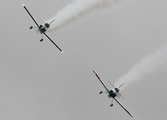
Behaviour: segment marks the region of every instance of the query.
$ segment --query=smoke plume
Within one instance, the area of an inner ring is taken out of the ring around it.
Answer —
[[[137,81],[141,80],[144,75],[151,73],[157,70],[159,67],[167,65],[167,45],[165,45],[163,46],[159,49],[153,53],[143,59],[138,63],[133,66],[129,71],[128,73],[123,76],[119,78],[115,84],[115,86],[118,86],[122,84],[122,83],[126,83],[121,87],[121,90],[123,90],[129,85]]]
[[[93,8],[94,8],[104,5],[113,5],[118,2],[122,1],[124,0],[74,0],[73,2],[69,4],[65,7],[59,11],[58,11],[56,15],[54,16],[49,20],[47,21],[50,21],[54,19],[56,20],[52,23],[52,29],[57,29],[68,23],[68,22],[73,20],[79,16],[80,15],[91,10]]]

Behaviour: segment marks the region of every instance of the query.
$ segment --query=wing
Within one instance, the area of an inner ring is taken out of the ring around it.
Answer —
[[[32,15],[23,3],[23,6],[27,12],[33,20],[38,27],[39,27],[39,25]]]
[[[125,110],[132,118],[134,116],[121,104],[116,98],[112,98]]]
[[[54,42],[46,33],[42,33],[55,45],[63,54],[63,50],[55,43]]]
[[[96,76],[102,84],[109,94],[109,91],[105,84],[103,82],[95,71],[94,69],[93,72],[94,72]]]

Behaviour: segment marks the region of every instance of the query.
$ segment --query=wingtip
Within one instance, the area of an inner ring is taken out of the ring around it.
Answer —
[[[25,5],[26,4],[22,4],[23,8]]]
[[[130,116],[133,117],[132,113]]]
[[[62,53],[64,53],[63,49],[61,52]]]

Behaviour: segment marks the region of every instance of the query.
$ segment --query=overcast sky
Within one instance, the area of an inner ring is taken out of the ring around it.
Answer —
[[[105,90],[91,70],[95,69],[107,86],[112,88],[108,81],[115,83],[119,78],[127,73],[131,67],[160,48],[167,43],[167,13],[166,0],[134,0],[131,2],[124,1],[120,6],[113,9],[109,8],[100,8],[86,13],[57,30],[55,30],[56,34],[47,33],[64,51],[63,55],[48,39],[44,38],[44,42],[40,42],[41,35],[34,30],[29,30],[30,25],[35,25],[22,6],[23,2],[31,12],[38,22],[42,24],[41,16],[47,20],[56,14],[56,12],[62,9],[73,1],[71,0],[49,0],[45,1],[37,0],[18,0],[12,1],[2,0],[0,7],[1,18],[0,29],[1,34],[0,47],[0,97],[0,119],[3,120],[112,120],[116,119],[121,120],[149,120],[166,119],[167,105],[166,103],[167,99],[166,88],[167,66],[161,66],[155,71],[144,75],[139,81],[132,84],[127,87],[121,92],[125,99],[117,98],[134,116],[132,119],[115,101],[112,108],[109,107],[111,100],[105,94],[99,95],[99,91]]]

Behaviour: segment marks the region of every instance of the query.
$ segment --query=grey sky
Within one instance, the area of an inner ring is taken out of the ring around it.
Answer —
[[[20,0],[10,1],[2,0],[2,4],[0,4],[1,21],[0,52],[1,57],[0,68],[0,93],[1,97],[0,102],[0,110],[1,114],[0,119],[5,120],[54,120],[58,119],[63,120],[101,120],[122,119],[127,120],[132,119],[137,120],[150,120],[165,119],[167,110],[166,103],[167,99],[165,90],[166,86],[166,74],[167,70],[166,66],[159,68],[156,72],[146,75],[138,82],[126,88],[122,93],[125,99],[117,99],[135,116],[131,119],[123,109],[114,102],[113,108],[109,107],[111,100],[105,95],[98,95],[99,91],[105,90],[91,70],[95,69],[105,83],[110,88],[109,80],[113,83],[129,71],[132,66],[143,58],[160,48],[166,41],[167,36],[166,31],[167,31],[166,0],[136,0],[130,3],[126,3],[117,10],[105,9],[101,9],[82,16],[66,25],[60,29],[56,30],[56,35],[49,33],[50,37],[64,50],[63,54],[46,39],[41,43],[39,41],[41,37],[35,30],[29,30],[29,26],[35,25],[22,6],[23,2],[27,6],[39,23],[42,23],[40,16],[47,20],[73,0],[63,0],[59,1],[51,0],[44,1],[36,0]]]

